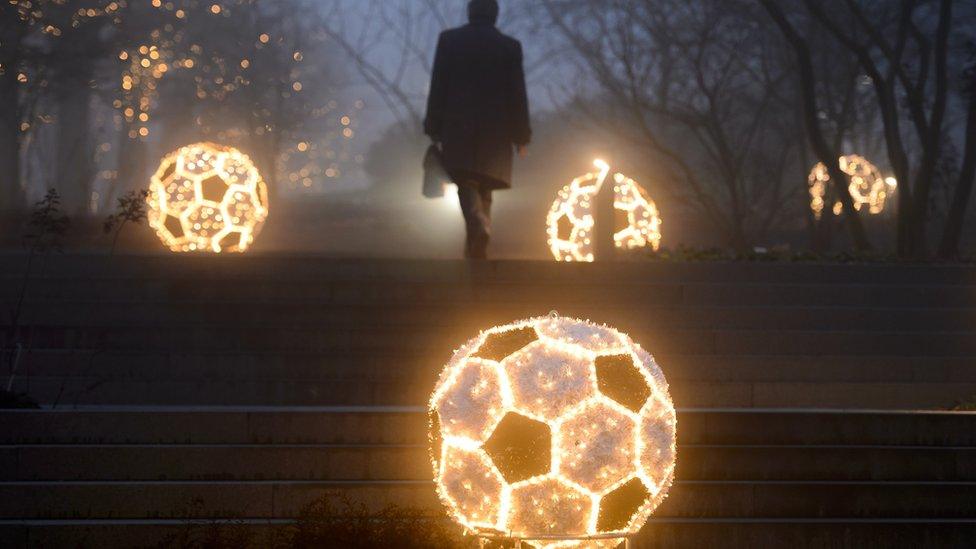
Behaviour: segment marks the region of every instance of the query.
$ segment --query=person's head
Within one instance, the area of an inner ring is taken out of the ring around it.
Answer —
[[[496,24],[499,13],[499,6],[497,0],[470,0],[468,7],[469,22],[488,22],[492,24]]]

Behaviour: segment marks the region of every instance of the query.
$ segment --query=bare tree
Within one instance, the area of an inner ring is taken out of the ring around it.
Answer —
[[[853,206],[853,200],[846,185],[838,185],[837,182],[845,182],[849,179],[841,170],[836,160],[840,155],[838,150],[839,138],[832,143],[828,141],[820,120],[820,108],[817,102],[816,92],[819,88],[813,62],[813,54],[809,44],[787,20],[779,4],[770,0],[760,0],[783,32],[788,42],[796,52],[801,91],[803,117],[810,143],[816,155],[826,167],[831,181],[835,182],[832,191],[842,204],[854,243],[857,248],[863,250],[870,248],[858,211]],[[842,136],[843,131],[836,131],[837,136]],[[845,114],[841,111],[840,118]]]
[[[942,236],[938,250],[938,257],[946,259],[956,258],[959,254],[959,248],[966,213],[972,193],[973,182],[976,177],[976,43],[969,42],[970,54],[968,63],[961,86],[962,96],[967,97],[964,148],[956,185],[952,195]]]
[[[578,99],[590,95],[601,107],[589,113],[591,121],[628,138],[638,148],[671,173],[669,191],[707,217],[718,232],[736,249],[746,249],[791,211],[783,205],[798,194],[799,186],[784,183],[796,177],[791,165],[797,163],[799,150],[792,125],[782,123],[790,106],[781,102],[779,91],[789,73],[775,43],[765,36],[760,23],[738,4],[713,0],[689,2],[675,0],[599,1],[542,0],[544,14],[574,54],[584,85],[571,99],[577,106],[588,102]]]
[[[883,126],[888,158],[898,180],[898,215],[897,244],[899,255],[921,257],[926,256],[931,192],[937,169],[946,151],[947,116],[952,96],[950,62],[954,3],[950,0],[903,0],[897,3],[872,0],[837,0],[827,3],[817,0],[802,0],[803,12],[798,16],[814,20],[817,25],[812,29],[818,41],[833,40],[854,56],[873,86],[878,110]],[[806,103],[815,102],[814,94],[812,69],[806,66],[810,55],[810,36],[805,36],[796,17],[789,17],[780,3],[769,0],[759,0],[797,53]],[[943,240],[943,255],[954,255],[965,205],[962,195],[946,226],[949,233]],[[959,193],[967,195],[973,176],[963,169],[956,184]],[[816,128],[811,124],[811,141],[819,156],[834,152],[824,149],[818,141]],[[971,101],[964,109],[972,116],[974,105]],[[965,154],[962,165],[967,166]]]
[[[0,111],[0,165],[4,166],[0,173],[0,211],[8,212],[23,209],[27,204],[26,196],[22,189],[21,173],[22,169],[21,156],[32,129],[33,113],[43,90],[39,84],[43,80],[44,66],[41,62],[39,46],[60,31],[48,22],[51,15],[47,9],[47,2],[18,1],[8,2],[0,12],[0,104],[5,105]]]
[[[57,107],[56,159],[54,163],[54,185],[60,190],[67,211],[77,215],[87,214],[91,203],[93,184],[97,169],[95,162],[95,144],[93,139],[94,113],[99,65],[113,56],[111,42],[107,37],[121,20],[121,4],[100,0],[69,0],[62,2],[47,2],[46,8],[50,14],[49,23],[59,30],[55,39],[50,40],[45,52],[44,62],[50,72],[52,97]]]
[[[461,21],[463,3],[443,0],[337,0],[321,30],[350,58],[360,75],[386,105],[397,121],[419,133],[422,129],[423,109],[436,40],[441,31]]]

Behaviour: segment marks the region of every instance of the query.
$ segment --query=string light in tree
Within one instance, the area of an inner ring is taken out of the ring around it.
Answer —
[[[249,248],[268,215],[268,196],[266,184],[249,158],[236,149],[208,143],[197,143],[182,148],[166,156],[151,179],[150,192],[147,198],[149,223],[164,244],[173,252],[207,251],[217,253],[224,251],[243,252]]]
[[[651,355],[625,335],[609,327],[553,314],[488,329],[457,350],[441,374],[429,403],[431,455],[437,493],[452,517],[474,535],[529,540],[547,536],[574,537],[577,541],[533,541],[538,547],[614,547],[626,536],[636,533],[665,497],[674,477],[676,418],[665,377]],[[592,536],[604,536],[609,539],[578,541]]]
[[[171,51],[153,44],[149,45],[144,44],[130,51],[121,51],[118,59],[129,64],[121,77],[122,98],[116,104],[130,128],[129,138],[146,138],[149,134],[150,111],[158,97],[158,82],[170,69]],[[154,38],[158,38],[158,31],[154,31]]]
[[[598,171],[578,177],[560,190],[547,215],[548,244],[555,259],[562,261],[594,261],[593,231],[595,222],[593,210],[597,195],[608,178],[611,169],[607,163],[598,159],[593,162]],[[655,250],[659,249],[661,238],[661,218],[655,203],[636,181],[617,172],[612,178],[614,194],[614,245],[621,249],[633,249],[648,246]]]
[[[864,157],[857,155],[846,155],[839,158],[839,169],[850,178],[848,189],[852,198],[854,209],[859,212],[866,206],[870,214],[875,215],[883,212],[889,195],[896,189],[897,183],[894,178],[884,178],[876,167]],[[808,178],[809,191],[811,198],[810,206],[816,219],[820,219],[826,204],[830,178],[829,172],[823,163],[818,163],[812,170]],[[842,202],[836,200],[831,208],[835,215],[840,215],[843,210]]]

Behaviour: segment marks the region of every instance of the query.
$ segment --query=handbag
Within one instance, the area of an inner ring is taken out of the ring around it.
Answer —
[[[423,181],[422,194],[427,198],[440,198],[444,196],[444,185],[451,182],[449,177],[443,166],[442,154],[440,149],[435,144],[431,144],[427,149],[423,161],[424,176]]]

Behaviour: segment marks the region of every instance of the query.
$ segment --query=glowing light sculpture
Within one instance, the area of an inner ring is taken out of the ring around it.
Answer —
[[[246,251],[253,242],[268,216],[268,193],[266,185],[248,156],[233,148],[209,143],[199,143],[183,147],[166,156],[151,179],[150,190],[147,200],[149,223],[165,246],[175,252],[209,251],[214,253]]]
[[[594,261],[593,227],[594,223],[593,207],[596,197],[611,172],[609,165],[601,160],[595,160],[594,165],[599,171],[580,176],[561,189],[547,216],[548,243],[555,259],[561,261]],[[659,249],[661,238],[661,218],[656,205],[643,188],[633,180],[619,173],[613,175],[614,195],[614,245],[619,248],[633,249],[650,245],[655,250]]]
[[[614,547],[625,537],[637,532],[665,497],[674,477],[676,418],[665,377],[651,355],[625,335],[609,327],[554,315],[527,319],[484,331],[457,350],[442,372],[429,404],[431,454],[437,493],[453,518],[474,535],[525,540],[539,548]]]
[[[860,211],[866,205],[869,213],[873,215],[883,212],[889,192],[894,190],[896,184],[892,178],[885,179],[874,165],[862,156],[855,155],[840,156],[839,163],[840,170],[850,177],[849,189],[855,210]],[[818,163],[812,170],[808,178],[809,190],[811,198],[810,205],[816,219],[820,219],[826,203],[826,196],[830,179],[829,173],[824,163]],[[839,200],[834,203],[832,210],[836,216],[843,212],[843,206]]]

